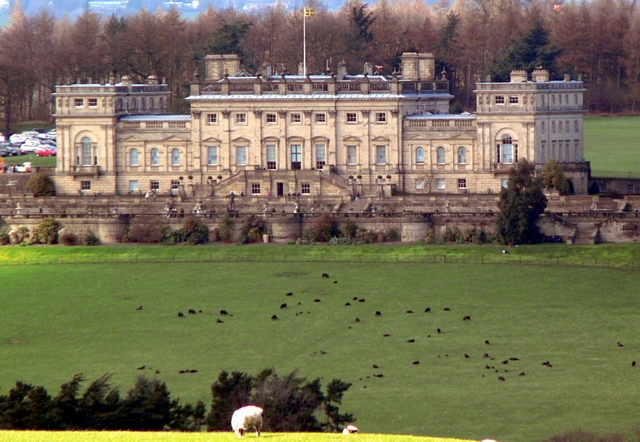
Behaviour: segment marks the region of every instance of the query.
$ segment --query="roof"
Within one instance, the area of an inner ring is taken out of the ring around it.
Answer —
[[[118,121],[190,121],[191,117],[190,115],[170,115],[130,115],[121,117]]]
[[[357,101],[396,100],[404,98],[415,98],[413,97],[428,98],[450,99],[454,97],[447,93],[423,94],[380,94],[342,93],[338,95],[322,94],[289,94],[285,95],[273,94],[263,94],[259,95],[251,94],[234,94],[228,95],[214,94],[192,95],[187,97],[186,100],[191,101]]]
[[[436,114],[428,113],[420,114],[405,116],[404,118],[408,120],[426,120],[435,119],[440,120],[444,119],[455,120],[476,119],[477,118],[476,114],[472,114],[467,112],[464,112],[460,114]]]

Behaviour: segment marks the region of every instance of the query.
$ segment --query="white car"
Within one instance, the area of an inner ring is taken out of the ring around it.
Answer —
[[[17,133],[10,135],[9,140],[10,142],[15,145],[24,143],[28,138],[28,137],[22,134]]]
[[[33,152],[39,149],[43,149],[47,147],[46,145],[42,144],[39,140],[35,139],[29,138],[22,144],[20,148],[24,151],[29,152]]]

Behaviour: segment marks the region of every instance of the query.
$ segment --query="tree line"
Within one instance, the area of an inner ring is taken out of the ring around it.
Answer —
[[[567,72],[575,78],[580,74],[588,86],[586,105],[590,112],[637,112],[640,93],[640,19],[635,0],[594,0],[587,2],[556,0],[442,0],[432,6],[421,0],[379,0],[372,4],[350,0],[338,11],[329,11],[320,0],[309,0],[314,15],[306,18],[307,62],[310,74],[334,70],[338,62],[346,61],[349,73],[362,72],[364,62],[373,62],[386,75],[398,68],[400,54],[404,51],[433,52],[437,57],[438,73],[449,78],[458,108],[472,111],[475,104],[472,92],[477,81],[490,75],[497,80],[512,68],[546,67],[557,79]],[[50,118],[55,84],[72,81],[102,81],[128,75],[139,83],[153,74],[170,84],[173,111],[186,111],[185,97],[204,56],[211,53],[236,53],[242,57],[242,67],[253,73],[266,61],[270,61],[278,72],[297,72],[302,58],[303,9],[289,11],[282,3],[256,11],[210,8],[192,20],[185,20],[177,9],[151,11],[144,9],[133,15],[103,17],[87,9],[74,21],[64,18],[58,20],[45,10],[35,15],[25,15],[17,1],[9,24],[0,31],[0,98],[6,130],[12,121]]]
[[[319,377],[309,382],[294,371],[285,376],[279,376],[273,368],[264,370],[255,376],[239,371],[230,372],[222,371],[211,387],[212,401],[209,414],[203,401],[183,404],[177,398],[173,400],[165,382],[140,375],[134,386],[124,397],[111,382],[111,374],[105,374],[94,381],[82,392],[82,385],[87,379],[81,374],[74,375],[72,380],[62,385],[58,394],[53,398],[45,388],[18,381],[7,395],[0,395],[0,429],[31,430],[100,430],[123,431],[201,431],[205,425],[208,431],[231,431],[231,417],[234,410],[250,403],[261,406],[265,410],[264,430],[274,432],[301,432],[340,431],[345,424],[356,421],[351,413],[341,413],[339,408],[344,394],[352,384],[334,378],[323,391]]]

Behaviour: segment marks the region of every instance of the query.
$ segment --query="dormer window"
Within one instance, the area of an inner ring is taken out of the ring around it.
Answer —
[[[83,107],[84,105],[84,99],[82,98],[75,98],[74,101],[74,107]]]
[[[503,105],[505,102],[505,97],[500,95],[499,96],[495,96],[495,104],[499,105]]]
[[[89,98],[88,101],[88,107],[96,107],[98,106],[98,102],[97,98]]]

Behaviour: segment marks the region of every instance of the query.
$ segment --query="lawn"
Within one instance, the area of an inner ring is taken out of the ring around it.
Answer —
[[[584,121],[584,132],[585,154],[586,159],[591,162],[592,174],[598,177],[627,177],[640,178],[640,144],[638,135],[640,134],[640,117],[587,117]]]
[[[600,260],[636,256],[639,246],[530,248],[512,249],[513,265],[355,262],[354,257],[375,253],[383,257],[417,254],[420,248],[314,247],[100,247],[96,248],[0,247],[0,258],[11,261],[18,253],[61,257],[63,251],[108,256],[174,253],[176,262],[157,262],[8,266],[0,267],[3,290],[0,314],[0,391],[6,393],[17,379],[44,386],[53,394],[77,372],[83,372],[90,381],[109,371],[124,393],[140,374],[165,380],[173,396],[189,402],[201,399],[210,404],[210,386],[221,370],[239,370],[254,373],[271,366],[283,375],[297,368],[302,376],[323,377],[323,385],[335,377],[354,383],[341,406],[354,414],[363,433],[390,433],[473,439],[491,438],[514,441],[533,441],[578,428],[602,433],[619,431],[629,435],[639,423],[640,367],[631,367],[632,360],[640,360],[640,301],[637,296],[640,274],[636,271],[590,267],[519,265],[518,256],[587,255],[601,251]],[[268,262],[273,250],[292,255],[296,249],[299,257],[327,253],[344,257],[343,262]],[[208,252],[231,258],[252,252],[257,262],[181,262],[183,258]],[[498,254],[494,248],[440,247],[434,251],[450,250],[452,256],[474,256],[472,250]],[[197,314],[178,317],[178,311],[203,310]],[[183,369],[198,369],[196,374],[178,374]],[[222,308],[234,316],[220,316]],[[323,280],[322,271],[332,276]]]

